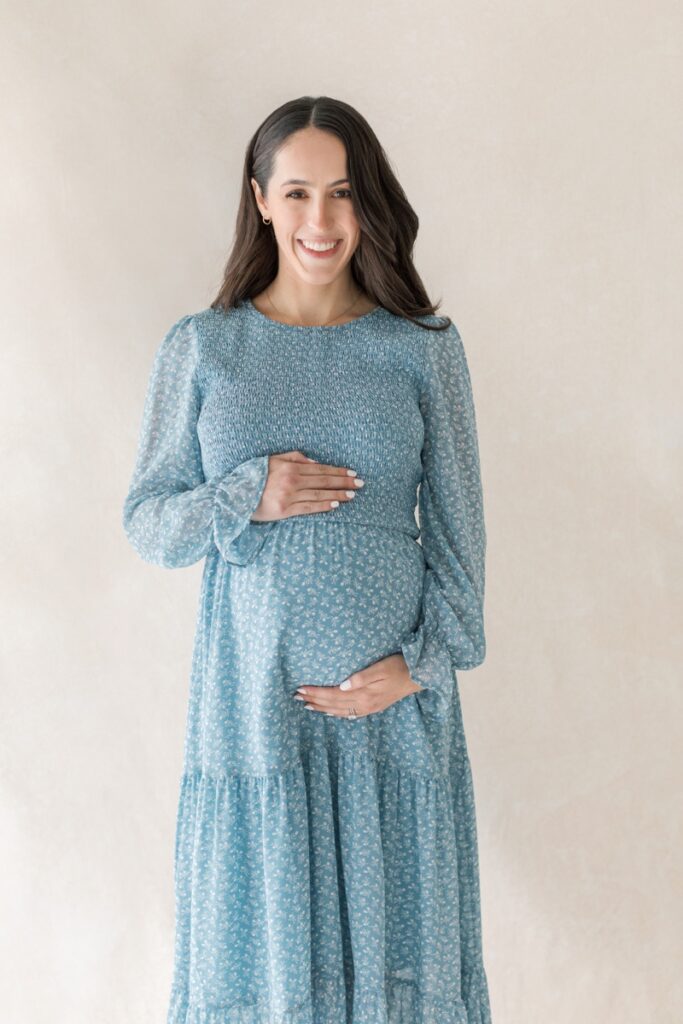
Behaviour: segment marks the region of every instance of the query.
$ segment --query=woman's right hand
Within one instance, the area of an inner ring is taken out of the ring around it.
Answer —
[[[355,470],[319,463],[296,450],[291,452],[269,455],[267,480],[260,502],[250,518],[254,521],[267,521],[287,518],[292,516],[330,510],[340,502],[352,500],[356,491],[365,483],[355,476]]]

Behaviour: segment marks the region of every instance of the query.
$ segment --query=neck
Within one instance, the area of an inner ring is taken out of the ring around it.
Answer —
[[[318,289],[301,292],[283,284],[278,285],[277,279],[264,291],[266,302],[277,316],[287,318],[297,323],[323,324],[347,316],[357,315],[362,299],[362,291],[353,281],[347,286],[336,287],[334,292]]]

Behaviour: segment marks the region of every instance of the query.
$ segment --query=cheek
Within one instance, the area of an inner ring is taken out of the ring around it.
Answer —
[[[295,232],[299,225],[300,219],[295,208],[284,204],[277,204],[272,210],[273,222],[277,224],[277,235],[285,242],[289,235]]]
[[[348,232],[348,248],[351,254],[357,249],[360,242],[360,232],[357,226],[349,227]]]
[[[351,213],[344,219],[343,224],[347,235],[354,245],[360,240],[360,228],[359,223],[354,213]]]
[[[296,238],[299,233],[300,225],[299,220],[295,220],[290,216],[281,217],[278,221],[278,226],[276,235],[276,239],[281,249],[290,250],[297,247]]]

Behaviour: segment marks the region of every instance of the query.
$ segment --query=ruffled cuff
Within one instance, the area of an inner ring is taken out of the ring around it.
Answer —
[[[455,676],[448,647],[437,632],[432,630],[424,622],[400,644],[411,678],[424,689],[415,694],[422,708],[440,718],[445,718],[450,710]]]
[[[259,504],[267,481],[269,455],[265,454],[251,458],[237,465],[216,487],[213,515],[213,531],[215,543],[225,561],[238,565],[245,565],[253,559],[261,548],[276,521],[252,522],[251,516]]]
[[[414,630],[401,640],[401,649],[411,677],[425,691],[416,693],[422,707],[443,718],[449,714],[457,668],[468,669],[475,667],[484,660],[486,649],[483,621],[478,605],[464,615],[447,600],[434,572],[427,570],[424,580],[420,620]]]

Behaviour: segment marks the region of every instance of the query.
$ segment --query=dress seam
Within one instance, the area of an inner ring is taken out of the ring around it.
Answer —
[[[300,760],[281,770],[264,773],[254,773],[237,771],[212,774],[199,769],[182,772],[181,782],[206,780],[212,782],[224,782],[240,779],[252,781],[263,781],[276,780],[299,772],[311,756],[310,751],[302,754]],[[450,784],[450,773],[446,771],[429,773],[398,765],[387,759],[382,759],[366,750],[364,751],[340,751],[337,761],[358,759],[372,762],[378,770],[385,770],[406,777],[414,777],[420,781]]]

